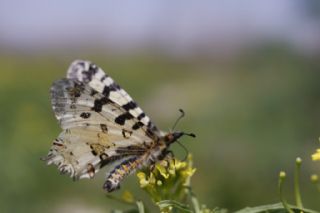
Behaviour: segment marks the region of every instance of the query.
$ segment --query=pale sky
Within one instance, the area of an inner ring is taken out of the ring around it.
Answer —
[[[239,1],[231,0],[204,0],[200,1],[176,0],[163,0],[159,1],[151,0],[123,1],[116,0],[112,1],[102,0],[87,1],[83,0],[69,0],[65,1],[59,0],[52,1],[44,0],[30,0],[26,1],[16,0],[0,0],[0,44],[17,47],[43,47],[85,44],[111,45],[116,48],[134,47],[156,45],[166,48],[186,49],[197,46],[202,47],[224,43],[246,42],[258,39],[272,39],[285,40],[293,45],[308,48],[320,47],[320,21],[314,18],[309,17],[306,9],[300,0],[270,0],[266,1],[254,0],[243,0]]]

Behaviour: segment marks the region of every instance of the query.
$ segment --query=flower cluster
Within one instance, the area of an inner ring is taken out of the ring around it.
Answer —
[[[187,194],[186,191],[190,185],[190,179],[194,173],[195,173],[196,169],[192,167],[192,159],[191,154],[188,158],[187,162],[180,161],[176,159],[170,159],[162,161],[157,162],[152,170],[138,172],[137,176],[139,180],[140,186],[142,188],[151,196],[154,202],[158,202],[164,200],[178,200],[180,201],[185,199]]]
[[[138,181],[141,189],[147,193],[153,202],[159,209],[161,213],[183,212],[208,213],[225,213],[225,209],[210,209],[204,205],[201,205],[192,191],[191,182],[191,178],[194,174],[196,170],[192,164],[192,157],[190,154],[185,162],[174,158],[167,159],[158,162],[151,168],[147,168],[144,170],[137,173]],[[138,213],[144,213],[146,208],[143,202],[135,199],[135,196],[128,191],[125,191],[121,198],[114,197],[108,194],[108,197],[126,204],[133,205],[138,208]]]

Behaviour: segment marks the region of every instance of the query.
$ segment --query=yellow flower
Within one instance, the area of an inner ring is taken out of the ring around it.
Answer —
[[[156,178],[153,173],[151,173],[148,180],[150,184],[155,185],[156,183]]]
[[[150,177],[149,175],[148,178],[144,172],[139,172],[138,171],[137,176],[139,180],[140,186],[142,188],[144,188],[148,186],[153,187],[155,184],[156,186],[156,179],[153,173],[150,173]]]
[[[177,170],[184,169],[187,165],[187,163],[185,162],[179,161],[177,160],[173,160],[172,166],[173,165],[175,170]]]
[[[312,160],[315,161],[320,160],[320,149],[317,149],[316,154],[315,152],[312,156]]]
[[[139,178],[140,187],[143,188],[147,186],[148,184],[149,186],[149,181],[146,180],[146,174],[142,172],[138,172],[137,174],[138,180]]]
[[[161,175],[162,176],[166,179],[170,178],[169,177],[169,174],[167,173],[166,168],[159,163],[157,164],[155,165],[157,166],[155,166],[157,170],[158,170]]]
[[[159,207],[161,213],[170,213],[181,204],[188,203],[191,197],[192,202],[196,202],[199,208],[199,213],[212,213],[214,212],[204,206],[200,206],[197,201],[192,192],[191,185],[191,179],[196,170],[193,166],[192,160],[192,156],[188,155],[187,161],[181,161],[177,159],[172,158],[163,160],[158,162],[148,170],[148,168],[137,173],[138,181],[139,179],[140,186],[150,197],[154,203]],[[183,208],[189,208],[188,204],[185,207],[183,204]]]
[[[186,178],[189,177],[190,177],[195,173],[196,169],[197,168],[188,168],[184,170],[181,172],[181,175]]]
[[[137,176],[139,180],[140,186],[142,188],[148,193],[152,196],[153,200],[157,202],[163,199],[180,199],[182,194],[184,193],[185,187],[190,185],[190,180],[191,176],[195,173],[196,169],[192,167],[192,157],[188,156],[188,161],[182,161],[175,159],[167,159],[156,163],[153,169],[149,171],[138,172]],[[188,196],[185,193],[184,196]]]

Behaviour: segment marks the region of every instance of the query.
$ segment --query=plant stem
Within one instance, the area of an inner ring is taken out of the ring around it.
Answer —
[[[193,207],[195,211],[195,213],[200,213],[200,208],[198,200],[195,196],[192,195],[191,197],[191,201],[193,205]]]
[[[301,158],[297,158],[296,161],[295,165],[294,180],[294,191],[296,204],[298,208],[302,209],[303,207],[303,205],[301,197],[299,181],[300,172],[301,164]]]
[[[279,175],[279,184],[278,186],[279,190],[279,194],[281,202],[286,210],[290,213],[294,213],[293,210],[291,210],[288,204],[283,195],[283,183],[285,179],[286,175],[285,172],[281,171]]]
[[[136,201],[136,204],[138,208],[139,213],[145,213],[143,202],[139,201]]]

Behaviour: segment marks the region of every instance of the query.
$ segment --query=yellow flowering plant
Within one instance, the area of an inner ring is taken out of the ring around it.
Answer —
[[[153,204],[154,204],[158,207],[160,212],[164,213],[181,212],[210,213],[226,212],[225,210],[217,209],[212,210],[207,208],[205,205],[200,205],[197,198],[192,191],[191,184],[191,178],[197,170],[193,167],[192,156],[188,154],[187,161],[182,161],[172,158],[157,162],[153,167],[137,172],[136,176],[137,176],[140,188],[148,194]],[[120,199],[116,199],[129,204],[136,204],[138,209],[137,212],[142,213],[146,211],[144,203],[140,201],[136,201],[131,193],[127,191],[125,191]]]
[[[173,158],[157,162],[153,167],[140,171],[136,174],[140,188],[145,191],[152,202],[159,210],[159,212],[164,213],[224,213],[228,212],[227,210],[218,208],[212,209],[207,208],[205,205],[201,205],[192,190],[191,181],[192,176],[195,174],[196,170],[193,166],[192,157],[190,154],[185,162],[177,159]],[[286,212],[293,213],[299,212],[310,213],[320,213],[318,212],[304,207],[300,190],[300,171],[302,163],[302,158],[297,158],[295,162],[294,183],[294,192],[295,204],[293,205],[288,203],[283,192],[286,178],[286,173],[282,170],[279,175],[278,187],[280,202],[278,203],[253,207],[247,207],[234,213],[260,213],[264,212],[275,213],[282,213]],[[137,201],[133,195],[129,192],[125,191],[121,198],[115,198],[118,200],[135,206],[136,207],[128,212],[135,213],[133,212],[142,213],[149,212],[145,206],[145,202]],[[317,175],[312,175],[311,180],[317,187],[320,191],[319,179]],[[316,153],[312,155],[312,160],[320,160],[320,149],[318,149]],[[124,211],[115,211],[121,213]]]

